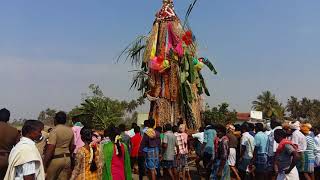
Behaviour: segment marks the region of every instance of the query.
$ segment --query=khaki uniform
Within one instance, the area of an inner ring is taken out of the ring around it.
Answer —
[[[71,155],[69,148],[71,146],[69,145],[74,143],[73,131],[70,127],[63,125],[59,124],[61,125],[58,125],[50,132],[48,140],[48,144],[53,145],[55,145],[55,150],[53,158],[50,163],[47,170],[47,180],[67,180],[70,178],[71,174],[71,159],[70,155]]]
[[[19,137],[19,134],[17,129],[12,127],[8,124],[0,121],[0,179],[4,179],[8,165],[8,158],[11,150],[16,143]]]

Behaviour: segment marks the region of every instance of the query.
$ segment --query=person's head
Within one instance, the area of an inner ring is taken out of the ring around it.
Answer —
[[[254,131],[255,127],[256,126],[252,123],[248,123],[249,127],[249,131]]]
[[[285,122],[282,126],[282,128],[286,133],[288,136],[291,136],[294,131],[292,131],[292,129],[290,127],[290,123]]]
[[[262,123],[257,123],[256,122],[255,127],[256,132],[259,132],[262,131],[260,132],[264,131],[264,127]]]
[[[4,108],[0,110],[0,121],[4,122],[8,122],[10,118],[10,111]]]
[[[109,130],[115,128],[115,126],[112,122],[107,128],[107,129],[104,130],[104,137],[109,137]]]
[[[161,126],[157,126],[155,129],[157,132],[162,133],[163,129]]]
[[[287,136],[286,132],[282,129],[276,129],[274,132],[274,138],[277,143],[278,143],[282,142],[280,141],[286,138]]]
[[[120,131],[118,130],[119,129],[113,126],[109,126],[107,129],[108,134],[107,132],[107,134],[110,139],[110,141],[114,143],[117,147],[117,151],[118,155],[117,153],[118,156],[122,156],[122,152],[120,142],[120,138],[119,140],[120,135]]]
[[[226,127],[228,133],[232,133],[235,132],[236,129],[234,125],[230,124],[227,124]]]
[[[186,129],[186,128],[185,124],[180,124],[179,127],[179,132],[181,133],[185,133]]]
[[[98,132],[94,131],[92,133],[92,143],[97,144],[99,144],[101,142],[102,138],[100,134]]]
[[[149,119],[150,126],[148,127],[153,128],[155,125],[155,120],[152,118]]]
[[[123,132],[127,129],[126,128],[125,124],[120,124],[119,127],[118,127],[121,132]]]
[[[144,127],[150,127],[150,123],[149,120],[145,120],[144,123]]]
[[[137,123],[132,123],[131,128],[134,129],[137,125]]]
[[[178,118],[180,119],[177,119],[177,123],[178,121],[177,125],[179,128],[181,124],[185,124],[184,123],[182,118]]]
[[[270,131],[271,129],[271,127],[270,123],[266,123],[265,131],[266,129],[266,131]]]
[[[296,122],[291,122],[289,125],[291,130],[293,131],[298,130],[300,130],[300,122],[298,121],[294,121]]]
[[[320,135],[320,126],[318,125],[316,126],[314,126],[313,129],[314,134],[316,137],[319,133]]]
[[[178,132],[179,129],[178,126],[174,125],[172,128],[173,133]]]
[[[202,125],[199,129],[199,132],[204,132],[204,128],[205,129]]]
[[[41,139],[42,135],[42,130],[44,129],[44,125],[41,121],[35,120],[27,120],[24,124],[21,131],[22,132],[22,136],[29,138],[34,141],[39,141]]]
[[[205,126],[212,125],[211,120],[207,119],[204,120]]]
[[[65,124],[67,121],[67,116],[65,112],[61,111],[57,113],[56,114],[54,118],[54,124],[56,125],[61,124]]]
[[[92,130],[88,128],[84,127],[83,127],[80,132],[81,138],[84,143],[89,144],[92,142]]]
[[[108,134],[107,132],[107,134],[111,141],[115,143],[116,139],[117,136],[120,135],[120,131],[117,127],[111,126],[110,125],[107,129]]]
[[[134,130],[135,134],[141,133],[140,132],[140,128],[141,127],[138,126],[134,127]]]
[[[235,124],[234,127],[235,127],[235,131],[241,131],[241,125],[239,124]]]
[[[270,123],[271,129],[273,129],[278,126],[282,126],[281,125],[280,121],[279,121],[275,119],[271,119]]]
[[[241,126],[241,129],[242,133],[247,132],[249,132],[249,124],[245,122],[245,124],[244,122]]]
[[[76,116],[72,117],[72,123],[74,124],[78,122],[80,122],[80,118]]]
[[[309,135],[310,133],[310,129],[311,131],[312,125],[309,123],[305,123],[301,125],[300,131],[305,135]]]
[[[168,124],[165,124],[164,128],[165,132],[170,131],[172,131],[172,127],[171,124],[167,123]]]
[[[226,129],[223,125],[219,124],[217,125],[216,126],[217,135],[220,139],[221,138],[226,135]]]

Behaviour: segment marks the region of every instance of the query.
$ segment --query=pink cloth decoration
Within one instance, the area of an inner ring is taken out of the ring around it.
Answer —
[[[149,62],[149,67],[154,70],[156,71],[160,71],[162,68],[162,64],[164,60],[162,57],[156,57]]]
[[[183,46],[182,47],[182,42],[180,41],[176,47],[175,50],[176,54],[177,53],[179,57],[182,57],[184,53]]]
[[[174,33],[172,29],[172,23],[168,23],[168,47],[176,47],[179,42],[179,40],[175,34]]]

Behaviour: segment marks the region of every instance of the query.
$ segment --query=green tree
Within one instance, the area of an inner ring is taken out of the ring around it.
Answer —
[[[317,125],[319,125],[320,123],[320,101],[316,99],[312,100],[312,112],[311,110],[312,113],[308,115],[311,117],[309,117],[312,124]]]
[[[53,125],[54,121],[55,114],[58,112],[54,109],[48,108],[45,110],[40,112],[38,116],[38,120],[43,122],[46,125]]]
[[[235,110],[231,111],[229,109],[229,104],[227,103],[222,103],[216,107],[212,107],[212,108],[207,104],[204,112],[202,113],[203,119],[207,119],[211,120],[212,123],[219,124],[225,124],[231,122],[231,123],[236,121],[237,119],[237,113]]]
[[[42,111],[39,113],[38,120],[44,122],[46,118],[46,114],[45,111]]]
[[[276,113],[282,108],[280,108],[281,106],[279,102],[277,100],[274,94],[273,94],[269,91],[265,91],[261,93],[263,94],[258,95],[257,100],[253,101],[252,104],[253,104],[252,108],[257,111],[262,111],[264,119],[265,118],[278,117],[281,116]]]
[[[85,97],[83,101],[80,106],[75,107],[69,114],[73,117],[78,117],[82,123],[86,126],[96,129],[102,130],[107,128],[111,123],[116,124],[123,121],[128,113],[132,112],[140,105],[145,101],[140,98],[137,100],[133,100],[129,102],[125,101],[121,101],[107,97],[105,97],[101,89],[96,85],[92,84],[88,87],[91,91],[91,95]]]
[[[280,103],[279,105],[275,107],[274,112],[275,113],[273,113],[275,117],[281,120],[285,120],[284,119],[286,108]]]
[[[300,117],[301,111],[300,113],[301,106],[299,101],[296,97],[292,96],[291,95],[290,99],[288,99],[286,108],[289,113],[290,113],[290,117],[294,119],[299,119]]]
[[[312,100],[309,99],[305,97],[303,98],[302,99],[300,103],[301,105],[300,112],[301,110],[301,118],[305,118],[303,119],[310,118],[312,116],[312,112],[313,106]]]

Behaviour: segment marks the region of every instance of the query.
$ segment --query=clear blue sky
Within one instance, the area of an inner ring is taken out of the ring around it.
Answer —
[[[1,84],[0,105],[12,110],[13,117],[36,118],[40,110],[50,107],[68,111],[74,106],[80,103],[82,93],[87,92],[87,88],[90,83],[95,83],[100,85],[106,95],[117,98],[126,99],[131,99],[139,96],[133,91],[129,91],[129,86],[132,76],[128,71],[132,69],[128,64],[115,64],[115,58],[122,48],[138,35],[148,33],[151,27],[155,13],[161,5],[161,0],[70,0],[66,1],[60,0],[51,1],[32,0],[28,1],[3,1],[0,7],[0,77]],[[232,107],[240,111],[249,111],[251,107],[251,102],[262,90],[271,90],[284,103],[290,95],[300,97],[319,98],[320,54],[320,23],[319,0],[240,0],[199,0],[190,18],[191,26],[200,44],[201,53],[213,60],[219,72],[219,76],[212,76],[206,72],[207,83],[212,93],[212,97],[206,97],[207,102],[212,105],[228,101]],[[190,0],[175,0],[176,12],[183,18]]]

